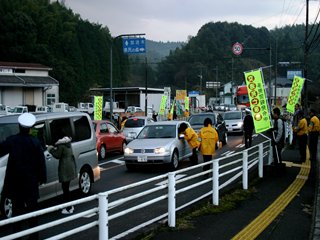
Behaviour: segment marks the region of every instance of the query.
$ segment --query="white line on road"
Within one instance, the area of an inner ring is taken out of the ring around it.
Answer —
[[[98,164],[100,167],[107,164],[111,163],[115,163],[120,165],[124,165],[126,163],[123,161],[123,157],[119,157],[121,158],[118,158],[105,162]]]

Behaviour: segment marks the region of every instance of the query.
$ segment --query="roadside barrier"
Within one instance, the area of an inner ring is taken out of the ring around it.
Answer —
[[[52,240],[65,238],[73,235],[77,240],[81,240],[81,232],[95,227],[99,228],[97,235],[100,240],[113,239],[119,239],[150,225],[160,221],[167,221],[169,227],[176,227],[177,212],[205,198],[212,198],[213,205],[219,205],[219,195],[221,190],[231,186],[231,184],[238,183],[242,183],[242,189],[248,189],[249,179],[249,174],[257,174],[255,170],[258,170],[258,177],[263,178],[263,166],[270,163],[270,156],[272,152],[270,139],[248,149],[218,158],[211,161],[161,175],[91,196],[23,215],[0,221],[0,227],[3,228],[14,223],[47,214],[52,214],[68,206],[74,206],[78,209],[77,205],[84,204],[88,209],[81,212],[66,216],[58,216],[50,217],[51,221],[33,228],[5,235],[9,230],[1,231],[0,235],[1,239],[13,239],[25,236],[35,232],[41,232],[42,238]],[[67,230],[62,230],[59,228],[66,228],[67,224],[72,221],[80,225]],[[55,236],[51,236],[48,232],[50,228],[55,228],[54,232]],[[204,165],[210,165],[211,169],[203,171]],[[120,227],[125,220],[126,222],[125,227]]]

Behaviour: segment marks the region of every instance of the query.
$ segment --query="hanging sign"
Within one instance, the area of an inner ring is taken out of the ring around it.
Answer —
[[[103,101],[102,96],[94,96],[94,120],[102,120],[102,112],[103,108],[102,110]]]

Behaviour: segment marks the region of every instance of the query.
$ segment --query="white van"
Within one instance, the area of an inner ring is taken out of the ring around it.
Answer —
[[[59,161],[52,156],[47,150],[47,145],[53,145],[58,139],[59,130],[63,130],[63,132],[72,137],[72,146],[77,168],[78,177],[71,182],[70,186],[70,190],[79,189],[83,195],[88,195],[94,182],[100,179],[100,169],[98,165],[98,161],[96,149],[96,137],[89,114],[78,112],[70,112],[64,113],[35,113],[36,119],[36,123],[32,129],[32,134],[38,138],[43,146],[46,164],[47,174],[47,183],[40,186],[40,201],[42,201],[56,196],[62,194],[62,190],[58,178],[58,165]],[[8,136],[19,133],[18,119],[19,115],[8,115],[0,118],[0,142],[5,140]],[[1,213],[8,217],[12,217],[12,203],[11,199],[1,195]],[[8,158],[8,154],[0,158],[0,194],[2,191]]]

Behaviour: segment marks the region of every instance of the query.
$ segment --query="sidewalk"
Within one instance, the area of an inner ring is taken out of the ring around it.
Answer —
[[[284,174],[280,176],[275,176],[270,168],[265,168],[264,177],[254,186],[257,191],[251,198],[243,201],[234,209],[229,211],[216,214],[200,216],[192,219],[194,227],[181,230],[172,229],[157,233],[153,239],[159,240],[166,239],[166,240],[177,239],[191,240],[198,239],[231,239],[239,233],[262,213],[265,209],[268,217],[274,210],[267,208],[281,195],[287,190],[289,186],[295,188],[293,183],[297,179],[304,178],[301,190],[293,196],[292,200],[285,194],[281,200],[276,202],[275,206],[280,208],[288,204],[272,222],[264,229],[261,224],[256,226],[261,232],[256,239],[320,239],[320,194],[314,195],[319,191],[315,191],[318,186],[318,174],[316,178],[312,176],[308,180],[300,174],[304,170],[309,170],[307,164],[302,165],[297,163],[299,159],[299,152],[297,149],[291,150],[286,148],[283,154],[283,161],[287,162],[287,166]],[[240,237],[236,239],[251,239],[249,238]],[[317,198],[317,203],[314,208],[314,202]],[[249,229],[248,232],[256,230]]]

